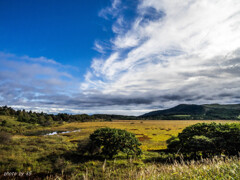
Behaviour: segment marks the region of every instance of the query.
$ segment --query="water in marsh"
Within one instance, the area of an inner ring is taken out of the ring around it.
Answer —
[[[50,133],[44,134],[47,135],[51,135],[62,134],[76,132],[80,132],[80,128],[79,130],[69,131],[55,131]]]

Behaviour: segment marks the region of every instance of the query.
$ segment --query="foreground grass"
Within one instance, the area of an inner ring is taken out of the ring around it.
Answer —
[[[145,180],[149,179],[153,180],[179,180],[183,179],[200,180],[206,180],[213,179],[215,180],[240,179],[240,161],[237,157],[223,159],[219,158],[201,160],[201,161],[180,162],[176,162],[172,164],[150,163],[152,164],[139,165],[137,161],[132,159],[128,160],[128,165],[120,168],[117,163],[111,163],[103,162],[101,169],[97,169],[101,172],[96,172],[96,169],[92,168],[86,168],[84,173],[75,172],[68,176],[61,175],[49,176],[45,178],[49,180],[56,179],[71,179],[73,180],[78,179],[89,180],[93,179],[98,180],[104,179],[109,180],[113,179],[132,180]]]
[[[9,172],[24,172],[31,171],[35,173],[50,173],[54,172],[55,168],[54,164],[55,164],[58,157],[66,154],[76,149],[76,145],[66,141],[65,137],[27,137],[23,137],[19,136],[21,137],[16,138],[9,143],[0,146],[0,173]]]

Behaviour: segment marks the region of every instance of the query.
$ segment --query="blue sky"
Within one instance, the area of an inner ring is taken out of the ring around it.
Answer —
[[[27,55],[33,57],[38,57],[43,56],[57,61],[63,64],[70,64],[79,68],[81,78],[85,72],[86,68],[90,66],[91,58],[97,55],[97,52],[93,49],[95,40],[99,38],[103,40],[111,38],[113,34],[110,26],[110,22],[106,21],[98,16],[98,12],[103,8],[112,3],[108,1],[84,1],[72,0],[68,2],[64,0],[39,0],[35,1],[29,0],[12,0],[6,1],[2,0],[0,3],[0,17],[1,26],[0,30],[1,38],[1,42],[0,47],[1,51],[8,53],[13,53],[19,56]]]
[[[138,115],[153,110],[171,107],[183,103],[194,103],[198,104],[211,103],[240,103],[240,75],[240,2],[236,0],[225,1],[221,0],[188,0],[180,2],[176,0],[96,0],[86,1],[72,0],[68,1],[62,0],[0,0],[0,104],[24,109],[54,113],[60,112],[77,113],[108,113]]]

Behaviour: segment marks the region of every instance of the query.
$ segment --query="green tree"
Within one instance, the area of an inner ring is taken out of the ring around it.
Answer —
[[[170,138],[167,142],[169,150],[173,152],[179,152],[186,154],[192,154],[196,157],[199,154],[206,157],[212,156],[218,154],[233,155],[237,155],[240,150],[240,123],[223,124],[219,123],[220,124],[212,123],[199,123],[185,128],[178,136],[174,138]]]
[[[168,150],[169,150],[173,152],[179,152],[181,150],[181,146],[179,138],[175,136],[173,136],[167,140],[167,146]]]
[[[99,149],[100,154],[105,156],[111,158],[115,155],[116,155],[120,152],[126,153],[128,156],[131,155],[140,155],[142,152],[140,148],[138,147],[141,145],[139,141],[135,136],[136,135],[131,133],[124,130],[118,129],[104,128],[100,128],[102,129],[97,129],[94,133],[90,135],[90,142],[91,146],[93,146],[97,149]]]
[[[38,119],[39,124],[42,124],[40,125],[45,126],[46,125],[47,127],[46,123],[47,125],[45,116],[41,114]]]

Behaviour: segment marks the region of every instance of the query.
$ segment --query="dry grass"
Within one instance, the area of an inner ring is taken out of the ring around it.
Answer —
[[[109,180],[116,180],[114,179],[123,180],[182,180],[186,179],[195,180],[212,180],[210,179],[219,180],[235,180],[240,179],[240,161],[238,157],[229,158],[223,159],[222,158],[206,159],[199,161],[195,161],[193,160],[189,162],[176,162],[173,164],[161,164],[153,163],[140,166],[136,166],[137,160],[129,159],[128,162],[128,166],[121,168],[114,164],[107,165],[106,161],[102,162],[102,168],[98,168],[100,172],[96,173],[93,169],[86,168],[85,172],[82,173],[76,172],[68,176],[50,176],[45,179],[52,180],[61,179],[75,180],[79,179],[86,180],[98,180],[102,179]]]
[[[138,120],[116,120],[112,122],[89,122],[79,123],[77,122],[65,124],[57,128],[53,128],[56,130],[59,129],[67,129],[65,130],[74,129],[81,129],[81,132],[71,133],[68,140],[73,142],[87,137],[95,130],[99,128],[106,127],[122,129],[126,130],[135,134],[140,140],[142,144],[142,150],[151,150],[162,149],[166,148],[166,140],[173,135],[177,136],[176,135],[181,132],[184,128],[190,125],[202,122],[208,122],[206,123],[215,122],[224,123],[237,122],[235,121],[227,121],[222,120],[214,121],[210,120],[206,121],[194,120],[188,121],[190,120],[144,120],[146,121]]]
[[[183,179],[213,179],[240,179],[240,164],[238,158],[228,158],[224,160],[220,158],[215,158],[213,159],[207,159],[200,161],[191,161],[186,164],[183,160],[181,163],[177,162],[173,164],[169,165],[163,164],[153,164],[143,167],[139,168],[135,167],[129,168],[128,173],[122,173],[120,172],[115,174],[119,174],[119,179],[137,179],[141,180],[152,179],[174,179],[178,180]],[[114,169],[111,168],[107,169],[106,167],[105,177],[110,177],[105,179],[112,179],[111,176],[115,176],[114,175]],[[116,172],[120,170],[115,170]]]

